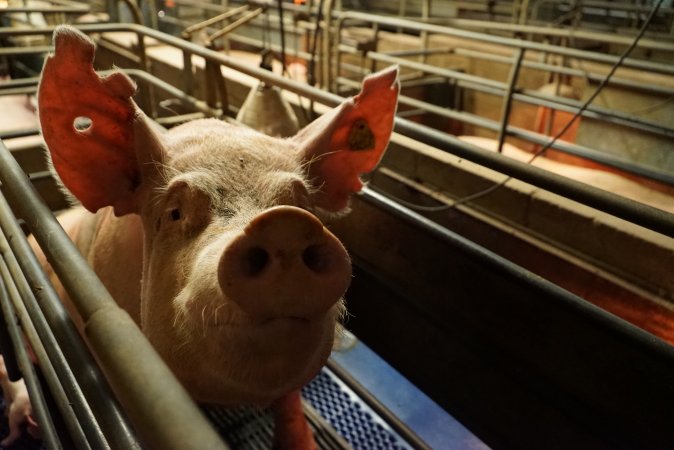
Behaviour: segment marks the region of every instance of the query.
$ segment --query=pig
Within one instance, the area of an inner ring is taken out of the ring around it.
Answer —
[[[399,91],[398,72],[395,66],[365,78],[360,94],[347,100],[287,139],[275,138],[216,119],[195,120],[162,133],[131,100],[137,86],[119,70],[101,79],[92,67],[95,45],[87,36],[70,27],[58,27],[54,33],[55,51],[45,62],[39,89],[39,118],[53,167],[64,186],[82,204],[59,217],[61,224],[118,303],[136,321],[141,330],[197,402],[222,405],[272,405],[276,419],[275,446],[282,448],[316,448],[311,432],[301,414],[299,388],[308,382],[326,362],[344,310],[343,296],[351,280],[351,261],[342,243],[322,224],[326,219],[348,212],[349,197],[362,188],[361,175],[375,170],[390,140]],[[56,278],[54,283],[79,329],[85,327]],[[53,273],[43,255],[36,250],[51,277]]]

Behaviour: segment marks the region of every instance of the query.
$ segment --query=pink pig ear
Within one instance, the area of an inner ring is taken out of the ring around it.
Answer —
[[[400,86],[398,79],[398,67],[392,67],[369,76],[365,79],[360,93],[308,125],[293,138],[300,143],[303,158],[307,165],[309,178],[319,190],[315,195],[317,205],[329,211],[336,212],[346,207],[351,194],[359,191],[363,187],[359,175],[373,171],[381,159],[390,139]]]
[[[157,144],[157,139],[152,137],[152,131],[146,118],[131,99],[136,90],[135,84],[123,73],[117,72],[103,78],[98,76],[93,69],[94,43],[81,32],[69,27],[58,27],[54,34],[55,54],[48,57],[44,65],[39,91],[39,114],[42,132],[48,147],[53,165],[63,183],[87,209],[93,212],[104,206],[114,206],[117,216],[137,211],[136,192],[141,180],[140,166],[136,149],[142,140],[144,145]]]

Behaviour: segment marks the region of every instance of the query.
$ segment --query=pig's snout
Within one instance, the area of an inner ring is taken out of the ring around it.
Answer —
[[[351,264],[348,254],[338,239],[324,227],[314,215],[304,210],[289,206],[279,206],[265,211],[254,218],[248,226],[226,248],[219,261],[218,278],[220,286],[226,297],[234,301],[247,313],[261,320],[278,317],[289,317],[303,319],[315,318],[326,312],[342,297],[351,280]]]

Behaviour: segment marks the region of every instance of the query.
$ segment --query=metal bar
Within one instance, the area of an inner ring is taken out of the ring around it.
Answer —
[[[259,15],[263,12],[263,8],[259,8],[254,10],[240,18],[218,31],[209,36],[207,40],[209,44],[218,38],[219,38],[227,34],[241,26],[245,24]]]
[[[674,175],[651,167],[637,165],[627,160],[587,147],[557,139],[550,147],[557,150],[574,155],[625,171],[674,186]],[[474,114],[450,109],[412,98],[407,96],[399,95],[398,99],[399,103],[419,109],[423,109],[434,114],[478,126],[498,133],[501,129],[501,125],[497,122]],[[508,135],[522,139],[541,145],[547,145],[551,138],[542,134],[511,125],[507,125],[506,130]],[[357,86],[356,82],[342,78],[338,80],[343,84]]]
[[[419,32],[426,31],[437,34],[470,39],[496,45],[535,51],[600,62],[612,65],[619,60],[618,56],[546,44],[518,39],[507,38],[469,31],[416,22],[399,18],[388,17],[356,12],[341,12],[337,29],[342,30],[345,21],[349,20],[362,21],[395,27],[401,27]],[[633,58],[625,58],[622,63],[623,66],[649,71],[674,75],[674,65],[641,60]]]
[[[9,130],[0,131],[0,139],[11,139],[15,138],[31,136],[39,134],[40,132],[39,128],[29,128],[25,129]]]
[[[455,70],[437,67],[383,54],[369,51],[366,56],[374,60],[411,68],[422,72],[457,80],[458,86],[498,96],[506,95],[508,91],[508,84],[468,74]],[[659,123],[642,119],[636,116],[609,110],[598,106],[588,106],[581,116],[594,118],[667,137],[674,137],[674,129]],[[528,103],[574,113],[580,108],[581,102],[566,98],[546,95],[530,90],[526,90],[522,92],[512,92],[513,99]],[[511,59],[503,57],[503,62],[512,63]],[[522,60],[522,65],[527,66],[526,62]]]
[[[557,27],[517,24],[469,19],[449,18],[435,21],[434,24],[466,29],[467,28],[475,28],[489,30],[490,32],[497,31],[507,31],[520,34],[522,33],[556,37],[563,37],[601,42],[610,44],[629,45],[634,37],[616,34],[612,34],[593,31]],[[651,38],[642,38],[638,44],[638,48],[642,48],[674,52],[674,44],[665,40],[659,40]],[[648,7],[649,12],[653,7]],[[660,8],[659,13],[664,9]]]
[[[540,292],[546,298],[564,302],[566,306],[582,312],[607,328],[615,330],[622,336],[628,336],[648,354],[655,354],[665,358],[669,361],[673,361],[674,355],[674,347],[645,331],[617,318],[611,314],[537,275],[448,229],[443,226],[365,186],[362,191],[357,195],[365,201],[393,214],[398,218],[449,244],[466,256],[488,269]]]
[[[82,7],[72,6],[40,6],[18,7],[4,7],[0,8],[0,15],[4,14],[23,13],[66,13],[81,14],[88,13],[90,10],[89,6],[83,5]]]
[[[352,375],[335,360],[330,358],[326,365],[335,375],[351,389],[380,417],[400,435],[405,441],[409,445],[416,450],[432,450],[413,430],[408,427],[404,421],[393,413],[380,401],[371,393]]]
[[[521,48],[516,49],[516,53],[511,71],[509,75],[509,79],[505,96],[501,120],[500,126],[498,132],[498,144],[497,149],[498,153],[502,153],[502,148],[506,137],[509,118],[512,106],[513,95],[518,78],[525,50]]]
[[[48,449],[63,449],[50,414],[34,368],[31,361],[24,343],[23,338],[18,326],[17,320],[4,282],[0,276],[0,306],[8,332],[12,341],[18,364],[28,391],[34,413],[40,426],[43,440]]]
[[[471,161],[512,176],[555,193],[586,204],[600,210],[669,236],[674,237],[674,220],[671,214],[621,197],[616,195],[554,174],[489,152],[470,145],[438,131],[397,117],[394,123],[397,131],[423,142],[461,156]],[[131,24],[95,24],[78,26],[84,32],[134,31],[141,32],[158,41],[181,49],[186,52],[206,58],[272,85],[302,95],[310,100],[330,106],[335,106],[343,101],[342,97],[281,76],[255,66],[245,64],[227,56],[158,31]],[[54,27],[45,27],[40,29],[0,28],[0,38],[14,32],[21,34],[48,34],[53,32]]]
[[[124,72],[133,77],[141,80],[161,90],[185,104],[210,117],[216,117],[220,115],[219,111],[211,108],[205,102],[185,93],[179,89],[151,74],[141,70],[133,69],[120,69]],[[99,72],[103,74],[108,74],[113,72],[112,70]]]
[[[38,54],[43,54],[51,52],[54,50],[54,46],[33,46],[31,47],[8,47],[0,48],[0,57],[7,57],[23,55]]]
[[[207,27],[219,22],[227,19],[235,15],[247,10],[251,7],[247,4],[240,7],[233,9],[197,24],[192,25],[188,27],[182,32],[182,36],[186,38],[190,36],[193,32],[199,31]]]
[[[27,338],[33,352],[36,356],[39,366],[72,440],[73,445],[79,450],[88,450],[92,448],[89,444],[90,439],[94,449],[108,449],[109,447],[88,407],[81,396],[81,392],[78,387],[78,395],[69,397],[65,392],[64,385],[69,382],[64,378],[59,378],[52,364],[25,305],[22,299],[30,297],[32,302],[36,301],[30,290],[23,290],[23,297],[19,291],[18,284],[27,283],[10,248],[4,233],[0,232],[0,251],[4,257],[0,259],[0,275],[5,284],[24,333]],[[75,410],[85,408],[89,414],[80,414],[81,419],[76,415]],[[41,320],[44,324],[44,317],[41,315],[34,320]],[[89,431],[89,439],[83,429],[84,427]],[[74,383],[74,378],[70,371],[70,378]],[[10,271],[10,265],[14,267],[14,272]]]
[[[78,405],[88,405],[86,398],[91,401],[90,405],[98,422],[114,448],[133,449],[140,449],[140,445],[110,391],[109,387],[85,346],[80,336],[29,245],[4,196],[0,194],[0,225],[20,268],[33,288],[19,282],[19,289],[41,340],[44,344],[60,380],[72,402],[79,420],[86,425],[89,421],[89,412]],[[5,192],[10,194],[11,190],[3,173],[7,170],[7,161],[14,165],[13,170],[23,173],[0,140],[0,178],[3,182]],[[27,196],[34,195],[34,190],[29,183],[26,191],[23,195]],[[6,257],[6,261],[11,264],[12,260]],[[85,426],[85,431],[96,432],[89,429]],[[69,366],[76,370],[72,373]],[[41,318],[43,314],[46,321]]]
[[[17,362],[17,358],[11,338],[6,326],[0,326],[0,357],[2,357],[9,382],[15,382],[21,379],[21,372]],[[3,322],[4,320],[4,314],[3,316]]]
[[[578,69],[556,65],[525,60],[523,63],[524,67],[565,75],[575,76],[595,82],[601,82],[605,77],[605,75],[588,72]],[[653,85],[648,83],[644,83],[634,80],[625,79],[617,77],[611,77],[611,85],[619,86],[657,94],[670,95],[674,95],[674,88]],[[454,53],[458,55],[467,56],[507,64],[511,61],[507,57],[478,51],[458,48],[454,48]]]
[[[664,211],[614,194],[586,184],[578,182],[527,164],[480,148],[461,141],[457,138],[404,119],[395,118],[395,131],[460,157],[560,195],[658,232],[670,237],[674,237],[674,215]]]
[[[7,198],[12,206],[25,220],[72,300],[85,324],[85,334],[119,399],[145,444],[153,448],[172,449],[227,449],[225,445],[186,392],[163,362],[128,314],[120,309],[46,206],[40,199],[30,182],[4,145],[0,145],[0,178],[5,186]]]

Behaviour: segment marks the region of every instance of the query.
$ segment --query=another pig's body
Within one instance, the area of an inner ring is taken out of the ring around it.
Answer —
[[[298,389],[319,371],[331,351],[335,329],[343,309],[342,297],[352,277],[347,251],[316,217],[345,212],[350,195],[361,188],[360,174],[372,171],[381,158],[390,138],[398,91],[397,70],[389,70],[366,79],[361,93],[315,121],[290,139],[277,139],[214,119],[196,120],[160,134],[130,98],[136,87],[122,72],[101,79],[92,69],[94,45],[85,35],[64,27],[55,32],[56,54],[46,60],[39,92],[41,127],[54,167],[63,183],[93,215],[81,209],[65,213],[61,222],[118,303],[134,318],[148,339],[196,401],[225,405],[277,403],[276,444],[288,448],[311,448],[307,423],[295,430],[299,421],[289,416],[300,410]],[[76,125],[81,117],[89,119],[84,129]],[[75,322],[81,321],[70,304]]]

